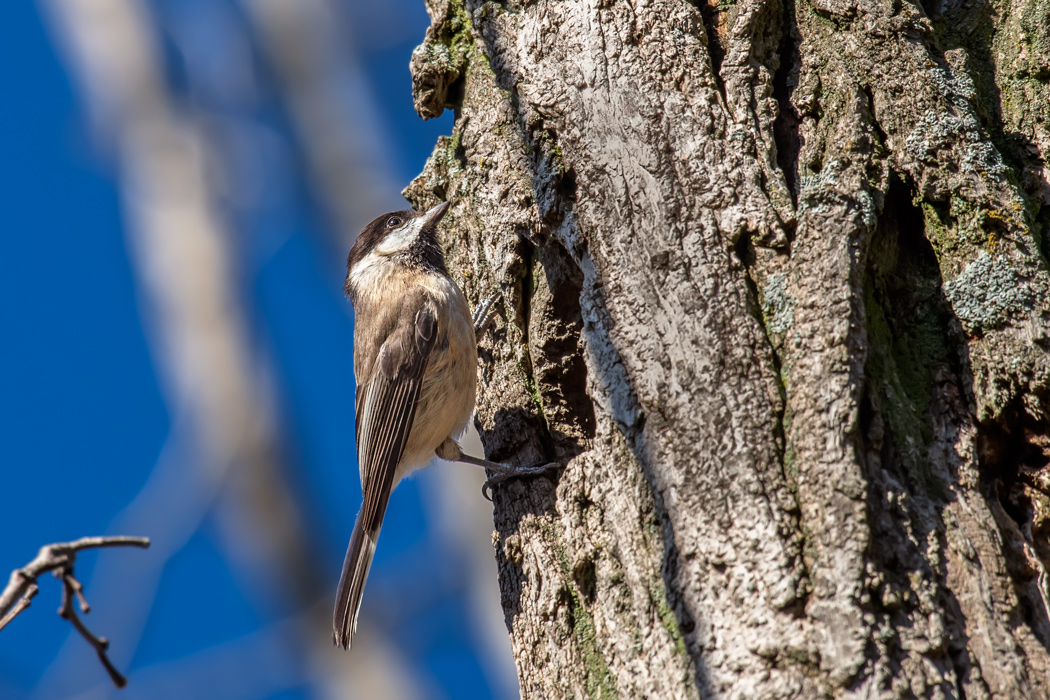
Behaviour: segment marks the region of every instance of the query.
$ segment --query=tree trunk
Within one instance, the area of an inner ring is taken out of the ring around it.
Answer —
[[[416,108],[424,118],[455,108],[455,126],[405,193],[418,209],[448,198],[447,251],[452,272],[474,302],[501,291],[506,325],[483,343],[478,421],[488,457],[520,464],[566,460],[564,472],[507,483],[495,490],[495,538],[503,605],[525,698],[1050,697],[1050,320],[1050,281],[1045,240],[1050,200],[1043,158],[1050,145],[1050,5],[1045,0],[945,1],[930,8],[897,0],[744,0],[692,5],[681,0],[492,2],[427,0],[433,23],[412,62]]]

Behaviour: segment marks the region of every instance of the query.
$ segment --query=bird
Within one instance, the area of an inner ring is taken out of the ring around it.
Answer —
[[[457,443],[474,411],[477,388],[477,332],[483,331],[494,317],[492,298],[472,314],[463,292],[449,275],[436,231],[449,206],[447,201],[422,212],[409,209],[387,213],[370,222],[356,239],[348,255],[345,291],[354,309],[354,370],[356,382],[355,415],[357,451],[363,498],[346,553],[336,595],[333,622],[333,643],[347,650],[356,631],[363,593],[390,495],[403,477],[430,464],[436,457],[483,466],[498,474],[488,483],[550,467],[513,467],[464,454]]]

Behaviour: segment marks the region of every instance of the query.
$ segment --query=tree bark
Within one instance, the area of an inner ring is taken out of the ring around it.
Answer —
[[[739,0],[705,5],[678,0],[493,2],[426,0],[433,23],[412,61],[415,104],[424,118],[454,108],[455,126],[405,193],[417,209],[448,198],[447,255],[454,275],[475,302],[499,290],[506,304],[504,329],[483,343],[478,423],[489,458],[525,464],[564,459],[564,472],[505,484],[496,490],[494,539],[504,608],[525,698],[1050,697],[1050,285],[1045,238],[1050,212],[1044,157],[1050,145],[1050,7],[1045,0],[946,2],[930,6],[885,0]]]

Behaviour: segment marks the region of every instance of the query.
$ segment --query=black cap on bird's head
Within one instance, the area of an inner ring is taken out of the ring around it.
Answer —
[[[413,264],[435,269],[444,272],[445,268],[443,256],[437,240],[437,226],[450,207],[448,202],[444,202],[424,212],[418,212],[410,209],[391,212],[376,218],[363,229],[349,252],[347,265],[348,275],[352,274],[354,267],[373,254],[381,257],[398,256],[406,264]]]

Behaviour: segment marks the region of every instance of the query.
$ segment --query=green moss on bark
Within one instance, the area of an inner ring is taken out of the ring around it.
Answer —
[[[608,664],[600,649],[594,619],[584,604],[579,591],[573,582],[572,570],[567,553],[552,525],[547,524],[544,528],[547,541],[554,550],[558,559],[564,581],[564,591],[567,595],[567,601],[572,637],[583,664],[584,670],[586,696],[594,700],[618,700],[619,696],[616,684]]]

